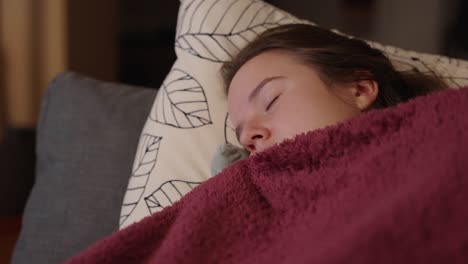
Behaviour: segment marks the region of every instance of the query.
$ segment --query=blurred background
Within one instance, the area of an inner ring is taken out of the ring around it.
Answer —
[[[0,0],[0,221],[0,264],[7,260],[19,230],[22,211],[34,181],[34,164],[35,128],[41,100],[48,83],[58,72],[74,71],[102,80],[139,85],[158,89],[175,58],[173,43],[179,0],[98,0]],[[336,28],[343,32],[367,39],[421,52],[436,53],[459,58],[468,58],[468,0],[270,0],[269,2],[299,17],[308,19],[328,28]]]

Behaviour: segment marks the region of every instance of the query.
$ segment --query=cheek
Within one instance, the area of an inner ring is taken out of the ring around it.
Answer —
[[[298,134],[316,129],[317,125],[315,121],[316,117],[316,113],[310,109],[306,109],[297,107],[293,105],[289,104],[289,106],[283,108],[274,116],[274,120],[270,120],[272,125],[271,129],[273,137],[278,141],[281,141],[288,138],[292,138]]]
[[[322,128],[330,123],[330,117],[327,113],[328,111],[324,109],[324,105],[323,102],[316,102],[312,99],[307,97],[303,97],[299,98],[290,98],[295,101],[289,103],[285,103],[284,107],[281,107],[275,117],[275,127],[277,134],[281,139],[293,137],[298,134]]]
[[[358,113],[347,105],[335,98],[324,97],[319,100],[313,100],[299,104],[291,105],[291,109],[288,109],[288,116],[284,116],[283,119],[286,119],[290,126],[289,128],[284,128],[283,133],[287,133],[289,135],[295,135],[304,132],[306,132],[324,128],[328,126],[333,125],[348,119],[358,114]]]

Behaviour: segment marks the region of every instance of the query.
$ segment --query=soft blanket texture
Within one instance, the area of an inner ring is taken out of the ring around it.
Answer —
[[[372,111],[337,125],[298,136],[293,140],[286,141],[250,158],[237,162],[195,189],[176,204],[97,243],[68,262],[72,263],[319,263],[468,263],[468,134],[468,89],[440,92],[383,110]]]

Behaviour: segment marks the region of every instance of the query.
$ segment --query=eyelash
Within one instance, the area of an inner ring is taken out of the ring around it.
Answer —
[[[268,111],[273,105],[280,96],[279,94],[278,96],[277,96],[270,102],[266,108],[266,111]]]

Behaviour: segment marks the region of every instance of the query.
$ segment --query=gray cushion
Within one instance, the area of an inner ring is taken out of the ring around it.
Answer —
[[[156,90],[132,87],[126,85],[102,82],[84,77],[74,73],[66,73],[60,75],[53,80],[43,100],[37,132],[37,142],[36,149],[37,159],[35,183],[25,209],[22,229],[13,257],[13,263],[58,263],[86,248],[94,242],[118,229],[120,211],[140,134],[156,94]]]

